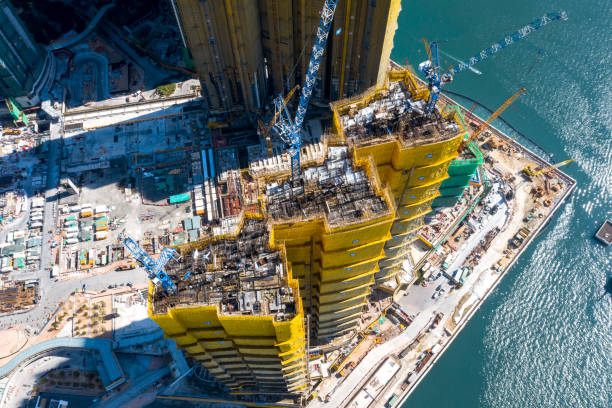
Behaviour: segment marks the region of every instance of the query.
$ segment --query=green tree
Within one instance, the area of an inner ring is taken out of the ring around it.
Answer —
[[[161,85],[156,88],[157,93],[158,93],[163,96],[169,96],[173,94],[175,92],[176,88],[176,84],[172,83],[169,84]]]

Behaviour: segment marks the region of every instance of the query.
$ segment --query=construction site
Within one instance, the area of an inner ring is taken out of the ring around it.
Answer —
[[[188,400],[175,386],[199,381],[210,397],[193,397],[190,401],[320,407],[397,407],[411,392],[520,254],[575,187],[575,181],[557,169],[572,159],[552,165],[490,125],[526,90],[521,88],[484,121],[440,92],[452,77],[480,60],[476,57],[442,74],[439,66],[437,43],[424,41],[428,59],[417,67],[425,81],[410,67],[389,61],[401,1],[354,2],[346,1],[263,2],[171,0],[164,21],[174,17],[176,28],[138,21],[124,38],[116,25],[103,26],[103,37],[94,31],[54,54],[68,94],[49,111],[62,119],[51,124],[51,130],[31,139],[8,134],[2,138],[4,156],[25,157],[20,168],[9,158],[0,163],[8,171],[0,178],[2,282],[0,289],[0,312],[33,308],[41,298],[38,279],[8,281],[28,265],[50,287],[67,288],[78,279],[86,293],[90,281],[106,292],[148,277],[147,331],[154,322],[185,355],[194,372],[182,384],[179,378],[160,396],[170,404]],[[161,76],[162,68],[192,78],[145,90],[144,83]],[[182,43],[183,61],[164,43],[153,40],[169,36]],[[553,12],[530,24],[532,31],[565,15]],[[27,153],[41,144],[50,162],[38,162]],[[125,330],[135,348],[139,331],[129,325],[138,319],[130,315]],[[45,304],[45,319],[57,314],[56,305]],[[481,51],[487,56],[499,51],[502,46]],[[76,335],[91,336],[83,327]]]

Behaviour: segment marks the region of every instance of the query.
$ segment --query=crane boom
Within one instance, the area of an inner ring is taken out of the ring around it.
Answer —
[[[505,101],[496,111],[491,114],[487,120],[480,124],[480,126],[473,132],[469,138],[464,141],[463,146],[467,145],[471,141],[479,135],[485,129],[509,106],[522,94],[527,91],[525,88],[521,88],[514,94]]]
[[[150,278],[156,286],[160,286],[167,291],[176,294],[177,290],[176,284],[172,280],[167,274],[163,272],[163,269],[166,264],[175,254],[176,250],[172,248],[168,248],[164,247],[162,253],[156,263],[132,238],[131,238],[128,236],[123,238],[123,243],[138,261],[140,261],[148,272]]]
[[[455,74],[470,68],[477,63],[496,53],[517,41],[522,39],[534,31],[555,20],[567,20],[567,15],[565,11],[561,11],[556,13],[549,13],[521,28],[512,34],[508,35],[501,41],[495,43],[466,61],[459,64],[457,68],[452,67],[445,73],[440,75],[439,70],[438,49],[436,41],[428,45],[426,40],[424,40],[425,46],[429,59],[419,64],[419,69],[425,76],[428,82],[429,96],[424,112],[428,115],[434,111],[436,102],[441,91],[441,85],[445,84],[452,81]]]
[[[336,6],[338,0],[325,0],[321,13],[320,19],[310,59],[299,102],[294,119],[292,121],[289,115],[284,101],[282,95],[276,98],[274,102],[276,111],[278,112],[277,120],[274,127],[284,141],[289,144],[289,153],[291,160],[291,170],[292,180],[301,173],[300,172],[301,129],[315,84],[328,35],[335,12]]]
[[[544,168],[536,171],[533,173],[533,177],[538,175],[547,173],[553,170],[561,167],[574,161],[573,159],[569,159],[564,161],[563,161]]]
[[[456,68],[452,68],[447,72],[451,77],[458,73],[470,68],[470,67],[496,53],[517,41],[521,40],[531,33],[553,21],[560,20],[567,20],[567,15],[565,11],[549,13],[535,20],[507,36],[502,40],[495,43],[489,47],[481,51],[466,61],[459,64]]]

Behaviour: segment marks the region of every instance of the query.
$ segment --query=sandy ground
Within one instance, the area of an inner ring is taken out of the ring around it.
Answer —
[[[29,337],[23,329],[17,328],[0,331],[0,366],[11,360],[12,356],[22,349],[28,343]]]

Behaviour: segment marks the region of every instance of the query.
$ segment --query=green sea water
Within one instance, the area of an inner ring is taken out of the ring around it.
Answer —
[[[397,61],[415,66],[426,58],[421,37],[440,41],[442,67],[457,64],[449,56],[465,59],[547,12],[566,10],[569,18],[566,22],[554,22],[476,66],[482,76],[469,71],[460,73],[446,89],[468,96],[494,109],[522,86],[528,90],[501,116],[552,155],[553,162],[572,158],[576,161],[563,169],[579,182],[576,190],[545,230],[531,245],[407,401],[403,407],[586,407],[611,407],[612,364],[611,295],[604,292],[605,281],[612,273],[612,247],[606,248],[592,238],[599,225],[612,214],[612,2],[604,0],[517,0],[504,2],[479,0],[463,1],[403,1],[392,57]],[[489,114],[481,107],[474,111],[485,117]],[[469,108],[472,102],[462,101]]]

